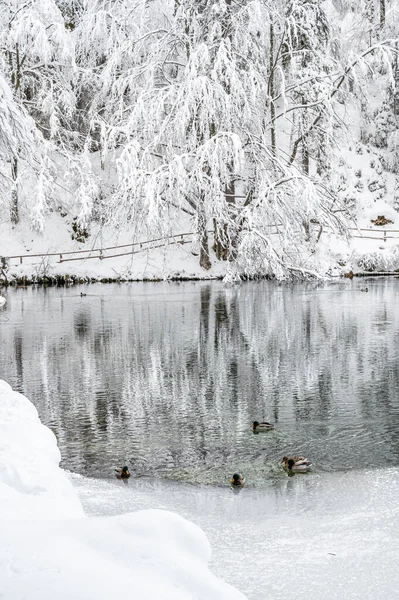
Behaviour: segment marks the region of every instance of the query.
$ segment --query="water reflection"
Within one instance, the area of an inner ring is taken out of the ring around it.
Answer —
[[[304,453],[312,459],[316,471],[353,469],[397,463],[399,459],[398,341],[398,282],[392,279],[369,282],[369,294],[362,294],[356,280],[320,286],[313,285],[279,286],[268,283],[252,283],[228,290],[219,283],[148,284],[91,286],[87,297],[80,297],[80,289],[9,289],[6,313],[9,321],[1,321],[0,376],[33,400],[44,423],[50,426],[58,437],[65,467],[81,473],[109,477],[115,464],[129,464],[136,473],[203,483],[225,484],[233,471],[245,472],[249,486],[286,478],[277,463],[287,453]],[[276,421],[277,430],[255,437],[250,429],[253,419]]]

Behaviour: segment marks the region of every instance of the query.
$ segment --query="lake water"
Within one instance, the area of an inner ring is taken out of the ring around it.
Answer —
[[[316,285],[279,286],[271,283],[251,283],[227,290],[220,282],[117,285],[96,285],[69,288],[9,289],[7,309],[1,312],[0,376],[29,397],[37,407],[42,421],[55,432],[63,457],[63,466],[73,472],[98,477],[109,477],[115,464],[127,463],[139,475],[224,485],[233,471],[244,471],[249,485],[264,486],[272,479],[286,477],[277,464],[286,453],[303,453],[313,461],[315,471],[348,470],[399,464],[399,281],[393,278],[369,283],[369,293],[361,292],[362,280]],[[277,430],[266,434],[253,435],[250,425],[254,419],[274,421]]]
[[[399,583],[395,568],[383,576],[392,559],[398,560],[397,525],[398,510],[391,494],[398,491],[399,437],[399,280],[389,278],[316,284],[280,285],[263,281],[226,289],[220,282],[94,285],[68,288],[7,289],[7,307],[0,311],[0,377],[34,401],[43,422],[55,431],[62,454],[62,467],[86,477],[74,480],[89,513],[108,514],[156,505],[175,510],[200,524],[209,535],[215,552],[212,568],[254,600],[260,598],[286,599],[384,598],[397,596],[387,593]],[[302,452],[313,461],[312,473],[288,477],[278,464],[283,455]],[[136,476],[126,487],[113,479],[113,466],[127,463]],[[234,471],[244,472],[248,486],[236,495],[227,485]],[[254,419],[274,421],[276,430],[254,436],[250,426]],[[331,590],[322,592],[324,572],[331,581]],[[357,562],[351,561],[352,543],[357,544]],[[304,557],[309,566],[292,567]],[[348,596],[342,594],[347,585],[353,588]],[[370,531],[376,531],[370,547]]]

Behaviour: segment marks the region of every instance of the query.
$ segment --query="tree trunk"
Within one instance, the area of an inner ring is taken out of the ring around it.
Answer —
[[[20,44],[16,43],[15,48],[15,71],[13,68],[12,72],[11,79],[16,95],[17,94],[21,86],[21,68],[19,48],[19,45]]]
[[[213,219],[214,233],[214,242],[213,249],[218,260],[226,260],[225,255],[225,247],[223,241],[223,233],[220,228],[216,220],[217,219]]]
[[[394,74],[395,88],[393,91],[394,98],[393,103],[393,110],[395,117],[399,117],[399,59],[398,55],[399,49],[399,44],[395,42],[395,59]]]
[[[305,231],[305,239],[307,242],[310,241],[310,223],[307,221],[303,220],[302,224]]]
[[[269,84],[270,109],[271,125],[271,147],[273,155],[276,155],[276,131],[275,122],[276,112],[274,103],[275,87],[275,78],[274,59],[274,43],[275,39],[274,34],[274,26],[272,20],[270,22],[270,50],[269,63],[270,67]]]
[[[213,248],[218,260],[226,261],[232,258],[232,241],[226,224],[220,225],[214,218],[214,243]],[[229,163],[228,168],[231,175],[231,179],[224,190],[228,213],[227,217],[231,220],[232,216],[229,210],[229,205],[235,205],[235,185],[233,179],[233,175],[234,167],[233,163]],[[225,0],[225,4],[227,8],[226,14],[226,18],[222,20],[222,25],[223,37],[229,40],[231,48],[233,44],[233,38],[231,30],[231,15],[230,15],[232,0]],[[229,84],[224,86],[226,94],[230,94],[231,92]],[[217,132],[215,131],[213,135]]]
[[[198,220],[198,230],[200,242],[200,265],[203,269],[208,270],[211,268],[212,264],[210,258],[209,251],[208,234],[206,228],[206,223],[205,214],[201,213]]]
[[[19,215],[18,192],[18,186],[17,182],[18,174],[18,159],[14,156],[11,161],[11,176],[13,184],[11,195],[11,208],[10,213],[12,225],[16,225],[19,221]]]
[[[18,175],[18,160],[17,156],[13,156],[11,160],[11,177],[12,181],[11,202],[10,216],[12,225],[16,225],[19,221],[18,185],[17,183]],[[14,95],[17,96],[21,86],[21,68],[19,48],[19,44],[16,42],[15,51],[15,69],[12,70],[11,80],[14,88]]]
[[[308,137],[304,131],[306,132],[308,128],[308,114],[307,110],[304,110],[301,117],[302,125],[302,129],[301,133],[303,137],[302,138],[302,167],[305,174],[309,175],[309,160],[308,141]],[[305,52],[302,58],[302,67],[306,68],[309,61],[310,60],[306,52]],[[302,95],[301,102],[302,105],[306,105],[308,100]]]
[[[303,170],[308,176],[309,174],[309,153],[307,145],[307,141],[306,136],[305,136],[302,143],[302,164]]]
[[[223,261],[232,260],[236,255],[236,236],[232,237],[232,232],[228,230],[227,224],[220,226],[214,218],[214,242],[213,249],[218,259]],[[226,201],[227,205],[231,205],[234,206],[235,202],[235,185],[233,179],[225,190]],[[229,213],[229,219],[234,221],[234,216]]]
[[[380,0],[380,28],[383,29],[385,25],[385,21],[386,9],[385,0]]]

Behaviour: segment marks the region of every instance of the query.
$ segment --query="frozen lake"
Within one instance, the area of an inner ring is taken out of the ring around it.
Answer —
[[[73,476],[88,513],[113,514],[141,508],[165,506],[200,524],[209,536],[214,550],[212,569],[254,600],[396,598],[399,577],[396,566],[398,558],[399,414],[399,281],[395,279],[341,281],[322,285],[280,285],[264,282],[226,289],[219,282],[112,285],[95,285],[70,288],[8,289],[6,308],[1,311],[0,377],[28,396],[37,406],[42,421],[56,432],[65,468],[84,477]],[[305,453],[314,463],[312,474],[289,477],[277,465],[284,453]],[[119,463],[129,464],[137,477],[124,486],[112,479],[113,466]],[[227,485],[232,472],[244,471],[249,486],[235,494]],[[254,419],[275,421],[276,431],[255,436],[249,427]]]

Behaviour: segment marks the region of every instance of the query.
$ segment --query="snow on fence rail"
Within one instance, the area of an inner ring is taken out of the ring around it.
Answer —
[[[150,240],[114,246],[81,250],[14,255],[10,256],[0,256],[1,266],[3,269],[9,266],[11,260],[16,260],[22,265],[24,259],[59,257],[59,263],[82,260],[98,259],[102,260],[135,254],[141,252],[156,249],[170,245],[181,245],[192,243],[197,234],[193,232],[187,232],[169,236],[161,237]],[[348,228],[348,231],[360,233],[360,235],[351,234],[353,238],[366,239],[372,239],[386,242],[389,239],[399,239],[399,235],[388,235],[391,234],[399,234],[399,230],[374,228]],[[131,248],[130,251],[111,254],[103,254],[111,250],[121,250],[122,249]],[[270,234],[279,234],[279,226],[271,224],[270,228],[275,227],[277,231],[270,232]],[[378,237],[365,235],[361,232],[383,234]],[[213,233],[213,230],[209,230],[208,233]]]
[[[394,233],[398,234],[399,230],[390,229],[388,230],[384,229],[380,229],[372,228],[374,229],[366,228],[348,228],[349,231],[373,233],[378,233],[383,235],[379,237],[364,235],[363,234],[357,235],[350,236],[354,238],[367,239],[372,239],[379,240],[384,242],[389,239],[399,239],[399,235],[387,235]]]
[[[193,232],[189,232],[166,237],[157,238],[152,240],[127,244],[116,246],[97,249],[88,250],[85,252],[97,252],[100,254],[82,257],[64,258],[60,255],[60,263],[79,260],[92,259],[96,258],[101,260],[130,255],[144,251],[163,247],[169,245],[183,245],[188,243],[192,243],[194,234]],[[103,255],[104,251],[124,249],[125,248],[133,248],[127,252],[120,252],[116,254]],[[71,252],[63,254],[73,254]],[[79,251],[80,253],[85,251]]]
[[[9,264],[9,260],[18,260],[19,264],[23,264],[24,259],[55,257],[59,257],[58,263],[81,260],[96,259],[102,260],[121,256],[125,256],[170,245],[182,245],[192,243],[193,239],[196,234],[192,232],[187,232],[174,235],[157,238],[150,240],[108,247],[69,251],[14,255],[10,256],[0,256],[1,266],[5,269]],[[127,252],[120,252],[116,254],[104,254],[105,251],[125,249],[132,248]],[[207,232],[212,234],[212,231]]]

